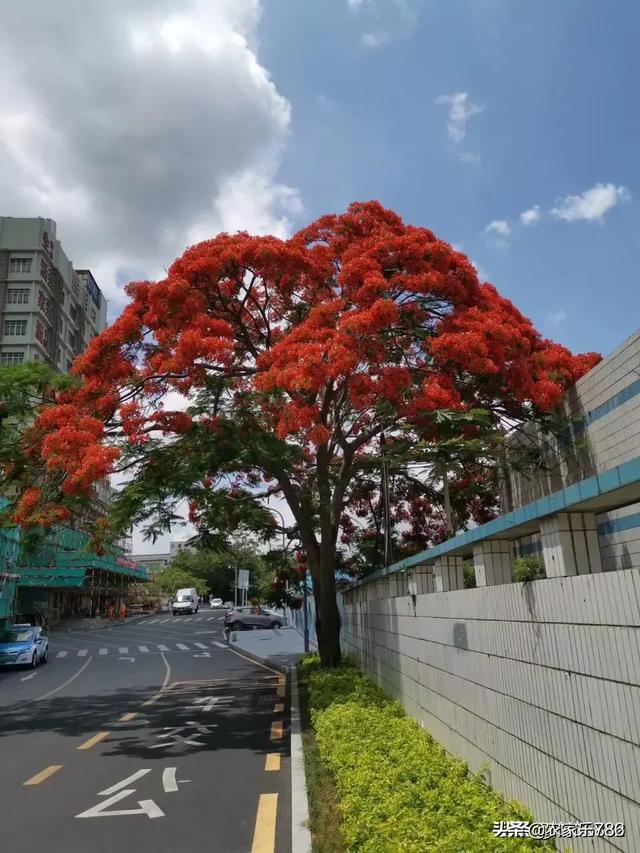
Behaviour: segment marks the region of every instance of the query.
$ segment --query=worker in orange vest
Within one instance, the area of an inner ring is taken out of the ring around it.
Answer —
[[[125,622],[126,614],[126,607],[124,603],[121,603],[119,610],[119,619],[120,623],[124,623]]]

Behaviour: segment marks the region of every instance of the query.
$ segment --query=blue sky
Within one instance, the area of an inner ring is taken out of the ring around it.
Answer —
[[[640,255],[639,160],[640,6],[630,0],[534,0],[457,0],[414,2],[326,0],[323,4],[280,0],[268,0],[258,31],[260,60],[292,107],[291,125],[279,177],[299,189],[305,212],[293,224],[344,208],[349,201],[376,198],[414,224],[426,225],[467,252],[481,272],[533,319],[542,332],[577,350],[611,351],[640,325],[640,288],[637,277]],[[437,100],[466,92],[464,103],[484,108],[448,130],[450,105]],[[540,219],[524,226],[518,217],[538,205]],[[583,201],[565,202],[603,184]],[[491,222],[507,223],[484,233]]]

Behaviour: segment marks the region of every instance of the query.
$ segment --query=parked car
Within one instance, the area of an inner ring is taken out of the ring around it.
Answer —
[[[279,615],[260,607],[240,607],[231,609],[227,612],[224,622],[225,630],[233,631],[236,630],[250,630],[254,628],[278,628],[282,627],[282,621]]]
[[[221,608],[223,607],[223,603],[221,598],[212,598],[210,604],[211,608]]]
[[[195,588],[186,588],[177,590],[175,599],[172,604],[172,611],[173,615],[185,613],[197,613],[199,609],[199,596]]]
[[[233,609],[234,607],[234,603],[231,601],[226,601],[223,606],[228,609]]]
[[[47,635],[42,628],[26,624],[17,624],[0,635],[0,666],[29,666],[34,669],[39,662],[47,663],[49,643]]]

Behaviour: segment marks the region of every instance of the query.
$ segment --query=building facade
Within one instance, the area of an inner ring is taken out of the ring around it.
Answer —
[[[0,362],[3,366],[31,361],[46,362],[64,372],[69,370],[75,357],[83,351],[91,339],[106,327],[107,303],[90,270],[75,270],[56,236],[56,223],[53,219],[34,218],[0,217]]]

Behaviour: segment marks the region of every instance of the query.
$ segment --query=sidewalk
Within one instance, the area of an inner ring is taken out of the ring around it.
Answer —
[[[230,645],[246,655],[274,668],[281,671],[287,671],[294,668],[297,662],[304,654],[304,644],[303,637],[294,627],[284,627],[279,629],[272,629],[231,632],[229,638]]]
[[[104,618],[72,618],[61,620],[50,628],[51,633],[56,633],[78,631],[89,631],[118,626],[119,622],[116,616],[111,622]],[[131,616],[126,618],[125,624],[129,624],[154,615],[150,613]]]

